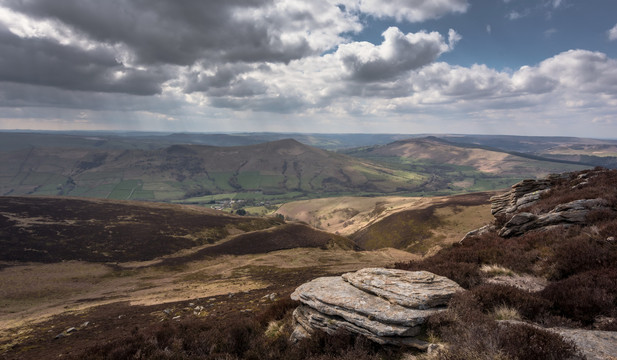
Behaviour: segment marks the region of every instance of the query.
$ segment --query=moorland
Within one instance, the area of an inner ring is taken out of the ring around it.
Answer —
[[[428,321],[428,340],[449,344],[443,359],[490,358],[546,358],[547,351],[562,359],[580,355],[580,349],[550,332],[521,326],[505,329],[496,320],[505,319],[545,327],[614,331],[616,312],[615,244],[606,240],[615,235],[615,170],[584,170],[599,165],[615,167],[617,141],[573,138],[449,135],[438,136],[283,134],[40,133],[0,132],[0,191],[0,357],[9,359],[70,358],[148,358],[371,359],[410,356],[407,350],[379,346],[348,334],[319,335],[295,345],[289,343],[291,312],[296,305],[288,296],[297,286],[316,277],[378,266],[426,270],[452,278],[469,291],[454,298],[448,311]],[[503,193],[520,180],[572,171],[555,182],[528,211],[539,216],[564,203],[584,199],[601,199],[606,206],[588,216],[585,223],[505,238],[495,229],[460,242],[467,232],[487,224],[502,225],[512,218],[491,215],[491,196]],[[543,286],[538,292],[512,285],[529,282]],[[512,345],[530,337],[538,340],[522,350]]]

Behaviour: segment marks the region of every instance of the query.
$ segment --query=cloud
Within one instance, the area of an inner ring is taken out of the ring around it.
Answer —
[[[398,21],[421,22],[426,20],[439,18],[448,14],[457,13],[465,13],[469,6],[468,0],[442,0],[438,1],[426,0],[363,0],[361,1],[341,1],[345,6],[376,17],[381,18],[387,17],[396,19]]]
[[[603,53],[572,49],[518,70],[498,70],[485,65],[457,66],[438,61],[442,55],[454,49],[461,36],[452,29],[447,34],[425,31],[405,33],[395,26],[384,30],[382,43],[353,41],[352,34],[361,32],[367,17],[420,21],[466,12],[469,1],[371,0],[234,0],[224,1],[202,0],[121,0],[105,1],[83,0],[1,0],[0,23],[0,105],[3,109],[0,126],[17,123],[19,119],[54,118],[50,124],[68,124],[58,120],[63,116],[95,128],[95,122],[125,126],[117,117],[138,124],[151,124],[167,129],[184,122],[203,132],[205,122],[214,129],[238,130],[237,121],[258,130],[263,122],[293,126],[289,113],[309,125],[318,120],[329,131],[328,123],[343,130],[356,119],[368,131],[386,131],[382,124],[389,123],[387,131],[410,131],[403,126],[419,120],[429,127],[439,123],[441,130],[450,124],[503,125],[503,118],[516,125],[531,118],[534,126],[542,119],[576,119],[588,116],[605,125],[617,106],[617,62]],[[512,19],[567,5],[565,1],[544,0],[534,7],[509,14]],[[617,25],[606,33],[610,40],[617,40]],[[471,127],[455,128],[468,132]]]
[[[441,54],[450,50],[461,37],[453,29],[449,33],[449,43],[445,42],[441,34],[434,32],[429,33],[423,32],[403,34],[397,27],[390,27],[382,34],[384,41],[379,46],[366,42],[358,42],[341,45],[335,54],[348,72],[350,77],[356,81],[365,82],[381,81],[395,78],[408,71],[419,68],[434,61]]]
[[[617,98],[617,60],[608,58],[606,54],[584,50],[571,50],[559,54],[542,62],[536,67],[536,71],[542,75],[557,81],[562,88],[567,90],[571,94],[589,93],[599,95],[605,95],[610,97]]]
[[[100,92],[117,92],[141,95],[151,95],[160,93],[162,84],[173,76],[170,71],[159,68],[152,68],[146,71],[126,66],[116,59],[116,51],[107,47],[97,47],[87,50],[60,44],[54,40],[42,38],[22,38],[15,35],[0,25],[0,51],[3,55],[0,59],[0,81],[13,82],[56,87],[66,89]]]
[[[492,28],[490,24],[487,24],[486,27],[486,32],[489,34],[493,33],[492,32]]]
[[[528,11],[522,12],[523,13],[516,11],[510,11],[512,12],[508,13],[507,18],[511,20],[515,20],[526,16],[528,15]]]
[[[612,41],[617,40],[617,23],[614,27],[607,31],[607,35],[609,40]]]
[[[554,34],[558,32],[558,30],[554,28],[550,28],[550,29],[545,30],[543,34],[546,39],[551,38]]]
[[[160,0],[146,4],[139,0],[121,0],[113,1],[79,0],[51,1],[41,0],[6,0],[3,5],[42,21],[56,21],[96,42],[114,45],[122,45],[131,51],[135,62],[145,64],[160,64],[191,65],[204,57],[219,62],[286,62],[308,55],[322,52],[341,42],[340,33],[358,31],[362,28],[354,15],[347,14],[326,0],[320,0],[306,3],[298,0],[232,0],[228,1],[208,0]]]

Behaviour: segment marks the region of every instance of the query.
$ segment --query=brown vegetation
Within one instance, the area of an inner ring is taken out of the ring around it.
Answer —
[[[482,306],[472,292],[458,293],[450,302],[448,310],[431,317],[428,324],[428,331],[434,336],[450,345],[438,355],[438,359],[450,360],[484,359],[488,360],[501,359],[505,360],[514,359],[526,360],[531,359],[572,359],[581,358],[573,344],[565,341],[558,335],[536,327],[518,323],[497,323],[481,310]]]
[[[275,228],[243,234],[237,236],[223,243],[202,249],[186,256],[167,258],[162,261],[160,265],[167,266],[180,264],[209,257],[214,257],[224,255],[236,255],[259,254],[280,250],[299,248],[318,248],[327,249],[331,248],[350,249],[357,249],[352,241],[343,237],[314,229],[306,225],[300,224],[285,224]]]
[[[447,310],[431,317],[427,326],[429,337],[449,344],[435,356],[441,359],[574,359],[582,358],[575,346],[561,337],[538,326],[512,321],[495,321],[504,317],[545,326],[578,327],[617,331],[615,322],[597,320],[617,317],[617,245],[613,239],[617,234],[617,219],[611,211],[604,210],[590,213],[587,224],[528,232],[520,236],[503,239],[494,231],[472,237],[421,260],[397,263],[398,269],[425,270],[451,278],[469,290],[454,297]],[[44,326],[38,328],[35,339],[12,350],[8,355],[30,359],[44,353],[40,345],[47,340],[54,355],[63,354],[65,358],[118,359],[130,358],[143,359],[401,359],[401,350],[378,346],[363,338],[342,334],[329,336],[319,333],[294,345],[288,342],[290,331],[290,311],[296,305],[289,300],[284,300],[263,311],[263,297],[275,287],[282,298],[286,298],[293,287],[325,270],[316,266],[305,272],[302,268],[273,273],[271,268],[253,265],[240,269],[272,282],[272,286],[228,296],[217,296],[205,317],[187,316],[180,310],[181,318],[165,317],[160,312],[171,304],[122,308],[131,316],[130,321],[121,324],[117,321],[122,314],[102,309],[109,318],[108,328],[98,334],[79,332],[74,335],[75,343],[65,342],[72,338],[49,340],[58,327],[50,333]],[[196,257],[235,253],[251,254],[257,249],[284,249],[291,239],[304,246],[326,247],[330,244],[347,245],[342,239],[296,224],[288,224],[277,228],[238,236],[228,242],[205,248]],[[504,285],[487,284],[485,280],[490,273],[482,269],[483,265],[547,279],[549,284],[544,290],[535,292]],[[617,184],[617,171],[596,171],[603,176],[587,177],[588,183],[581,185],[580,195],[606,198],[613,208],[617,209],[609,184]],[[534,211],[542,213],[552,209],[552,195],[571,202],[572,182],[585,178],[575,174],[539,202]],[[187,308],[188,300],[177,304],[177,309]],[[597,186],[606,187],[601,191],[583,188]],[[178,261],[191,261],[196,259],[177,257]],[[27,346],[38,346],[36,351],[29,351]],[[90,337],[79,343],[79,336]],[[70,324],[61,322],[61,330]],[[201,305],[211,300],[199,299]]]
[[[262,229],[281,224],[281,220],[232,216],[223,213],[201,208],[172,205],[119,201],[110,201],[52,197],[0,197],[0,261],[20,261],[53,262],[72,260],[115,262],[149,260],[187,248],[216,242],[228,236],[231,229],[246,231]]]

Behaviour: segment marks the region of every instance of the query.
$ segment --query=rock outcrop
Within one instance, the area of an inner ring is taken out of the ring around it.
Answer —
[[[501,236],[506,238],[520,235],[533,230],[546,230],[558,226],[567,226],[575,224],[584,224],[588,221],[587,216],[593,210],[605,210],[617,213],[617,209],[612,208],[605,199],[598,198],[594,199],[582,199],[558,205],[548,212],[537,214],[524,211],[543,197],[541,196],[549,191],[553,187],[564,180],[574,189],[580,189],[589,183],[589,180],[598,175],[598,169],[575,175],[573,173],[553,174],[538,180],[524,180],[512,186],[511,191],[491,197],[491,212],[497,218],[504,218],[506,224],[497,226],[497,222],[469,232],[463,237],[462,242],[471,237],[479,236],[485,233],[495,231]]]
[[[494,196],[490,199],[491,203],[491,213],[495,216],[511,214],[530,206],[536,201],[540,199],[541,195],[546,192],[559,180],[567,176],[569,174],[551,174],[544,178],[536,180],[530,179],[524,180],[514,184],[509,192]]]
[[[584,199],[574,201],[556,206],[553,210],[545,214],[536,215],[531,213],[521,212],[516,214],[503,226],[499,232],[499,236],[506,237],[517,236],[531,230],[542,228],[547,228],[558,225],[585,224],[588,213],[593,210],[612,210],[604,199]]]
[[[294,312],[295,328],[291,339],[297,339],[309,336],[317,329],[330,333],[343,330],[362,335],[380,344],[402,345],[425,349],[428,344],[415,338],[421,331],[421,326],[429,316],[444,309],[446,304],[454,293],[463,289],[447,278],[423,271],[412,272],[400,270],[377,268],[368,268],[334,277],[320,277],[300,286],[292,293],[291,298],[302,303]]]

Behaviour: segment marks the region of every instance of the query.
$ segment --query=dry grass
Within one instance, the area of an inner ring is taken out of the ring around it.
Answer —
[[[414,255],[399,250],[389,249],[373,252],[360,252],[345,250],[324,250],[317,248],[300,248],[266,253],[237,256],[222,256],[210,259],[197,259],[180,268],[151,266],[146,263],[119,264],[116,270],[104,265],[79,262],[69,262],[54,264],[32,264],[25,266],[11,266],[0,270],[0,330],[20,326],[28,322],[37,322],[67,311],[81,310],[114,301],[129,301],[135,305],[150,305],[225,294],[275,287],[293,286],[295,281],[307,280],[318,275],[355,271],[369,264],[376,266],[385,266],[392,263],[417,259]]]
[[[335,197],[291,202],[282,205],[276,212],[290,219],[305,222],[322,230],[343,235],[350,235],[371,224],[391,214],[404,210],[424,208],[436,202],[442,202],[440,198],[385,197],[384,197]]]
[[[502,275],[507,276],[514,276],[517,274],[516,273],[509,269],[503,266],[495,264],[485,264],[480,267],[480,271],[488,275],[489,276],[498,276]]]
[[[496,320],[521,320],[521,316],[518,310],[515,308],[504,305],[500,305],[495,308],[493,312],[493,318]]]

